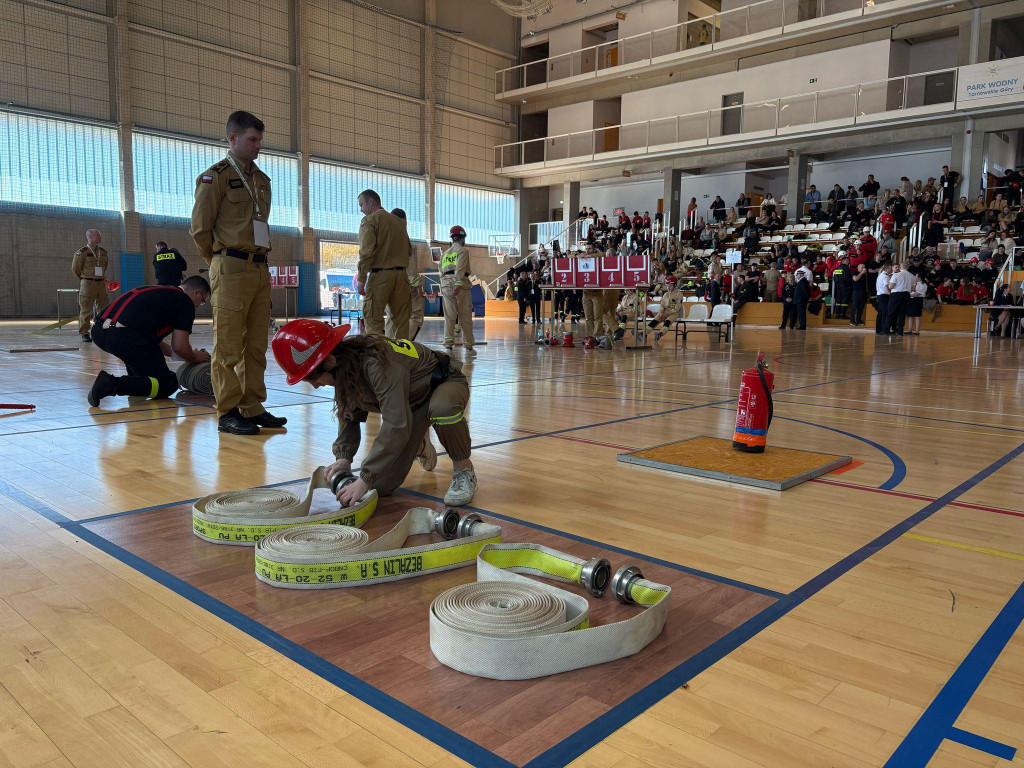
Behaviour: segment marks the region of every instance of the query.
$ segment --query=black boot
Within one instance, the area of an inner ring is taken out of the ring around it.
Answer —
[[[237,407],[220,417],[218,425],[219,431],[233,434],[244,435],[255,435],[259,433],[259,426],[241,415]]]
[[[101,370],[98,374],[88,394],[87,399],[91,407],[98,407],[101,401],[104,397],[116,395],[115,378],[107,372]]]
[[[283,417],[276,417],[266,411],[254,417],[247,417],[248,421],[255,424],[260,427],[269,428],[281,428],[285,426],[287,422],[287,418]]]

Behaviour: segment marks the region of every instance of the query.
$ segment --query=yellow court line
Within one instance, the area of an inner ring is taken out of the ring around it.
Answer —
[[[909,533],[904,533],[903,537],[921,541],[943,545],[965,550],[998,556],[1021,561],[1024,561],[1024,555],[1006,552],[998,550],[973,546],[957,542],[928,537]]]

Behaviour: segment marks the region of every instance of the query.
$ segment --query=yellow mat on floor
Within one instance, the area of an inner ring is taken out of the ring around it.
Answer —
[[[701,436],[618,455],[619,461],[704,477],[760,487],[783,490],[820,475],[825,474],[851,462],[851,457],[768,446],[764,453],[756,454],[743,452],[733,448],[731,440]]]

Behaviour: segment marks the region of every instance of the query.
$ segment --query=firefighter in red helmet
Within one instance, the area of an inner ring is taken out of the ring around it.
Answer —
[[[471,442],[466,416],[470,389],[458,361],[416,342],[372,334],[347,336],[349,325],[334,327],[313,319],[298,319],[285,324],[272,340],[272,351],[290,386],[304,380],[315,387],[334,386],[340,434],[332,446],[336,461],[325,469],[329,481],[339,472],[349,472],[360,444],[361,427],[369,412],[380,413],[381,421],[377,436],[361,463],[359,479],[339,489],[337,495],[344,507],[354,504],[371,488],[387,496],[405,480],[414,459],[430,471],[437,465],[437,454],[428,436],[431,425],[454,464],[451,485],[443,501],[452,507],[471,503],[478,483],[470,460]]]
[[[450,233],[452,244],[442,256],[440,267],[440,280],[445,320],[444,345],[445,349],[452,349],[454,345],[455,326],[461,323],[464,349],[469,354],[474,354],[475,337],[473,331],[469,249],[465,246],[466,232],[463,227],[456,225],[451,228]]]

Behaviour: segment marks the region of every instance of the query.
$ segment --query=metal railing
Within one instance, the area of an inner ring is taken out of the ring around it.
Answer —
[[[933,108],[954,104],[957,69],[944,69],[822,90],[730,107],[719,108],[499,145],[493,147],[496,171],[526,165],[585,161],[648,153],[653,148],[677,149],[750,138],[752,133],[760,137],[780,136],[824,123],[848,125],[871,121],[874,116],[924,107]],[[929,77],[944,74],[953,78],[948,100],[936,101],[924,85]]]
[[[562,226],[561,230],[546,242],[549,244],[554,241],[559,241],[561,247],[562,239],[567,233],[570,234],[570,238],[565,238],[566,241],[562,252],[568,253],[570,245],[569,240],[578,231],[578,227],[582,219],[578,218],[570,223],[568,226],[563,226],[563,222],[553,222]],[[509,269],[515,269],[526,262],[532,257],[538,253],[540,247],[545,247],[545,243],[541,242],[538,248],[531,250],[522,258],[516,262],[510,265]],[[496,295],[496,287],[501,279],[506,275],[503,274],[486,284],[488,291],[491,295]],[[551,252],[549,251],[547,256],[551,257]]]
[[[709,51],[727,47],[751,35],[782,34],[795,25],[806,28],[806,22],[842,14],[847,18],[867,15],[883,8],[890,0],[762,0],[753,4],[572,51],[500,70],[495,73],[496,96],[508,92],[583,76],[592,76],[617,70],[622,71],[654,63],[663,57],[674,56],[687,51]],[[937,2],[920,2],[925,8]]]
[[[529,223],[529,237],[528,248],[537,245],[544,245],[549,248],[552,242],[557,239],[564,230],[564,222],[560,220],[558,221],[542,222]]]

